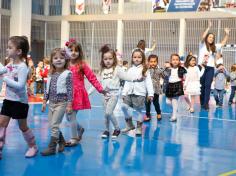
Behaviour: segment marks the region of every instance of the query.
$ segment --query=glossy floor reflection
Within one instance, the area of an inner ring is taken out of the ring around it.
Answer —
[[[162,122],[157,122],[154,117],[150,123],[144,123],[143,128],[143,136],[136,138],[133,131],[126,135],[121,135],[116,141],[106,140],[102,140],[100,137],[104,127],[101,97],[94,94],[91,98],[93,107],[91,111],[80,111],[77,118],[86,129],[82,142],[77,147],[71,148],[67,148],[64,153],[58,154],[54,156],[43,157],[39,155],[32,159],[24,159],[24,153],[26,149],[26,145],[21,134],[18,129],[16,121],[11,121],[10,125],[7,132],[7,139],[3,154],[3,160],[0,161],[0,175],[2,176],[55,175],[59,176],[64,175],[84,175],[88,176],[93,175],[99,176],[132,175],[185,175],[189,176],[216,175],[234,170],[236,169],[236,127],[235,104],[230,107],[227,105],[220,109],[214,108],[214,102],[212,101],[210,112],[200,111],[198,103],[196,106],[196,112],[193,114],[186,112],[186,107],[184,102],[180,99],[179,115],[179,119],[177,123],[169,123],[169,118],[171,110],[165,103],[164,98],[162,102],[163,118]],[[35,134],[40,151],[47,146],[49,138],[49,134],[47,118],[47,113],[40,113],[41,104],[30,105],[29,123]],[[62,130],[66,138],[69,138],[70,133],[68,128],[69,124],[65,119],[62,125]],[[124,122],[123,117],[118,106],[115,112],[119,117],[120,126],[124,128]]]

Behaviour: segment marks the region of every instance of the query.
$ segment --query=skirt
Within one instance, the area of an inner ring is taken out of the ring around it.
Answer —
[[[29,105],[27,104],[16,101],[14,101],[5,99],[4,98],[2,107],[1,111],[1,115],[7,116],[13,119],[26,119],[28,115]]]
[[[170,98],[177,97],[183,95],[184,95],[183,86],[183,85],[182,81],[178,81],[180,82],[170,83],[168,83],[166,89],[166,97]]]

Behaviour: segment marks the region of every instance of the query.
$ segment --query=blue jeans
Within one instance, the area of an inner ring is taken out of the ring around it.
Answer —
[[[210,67],[206,66],[204,73],[200,80],[201,85],[201,89],[200,102],[202,106],[208,106],[208,105],[210,98],[211,86],[214,76],[214,67]]]
[[[232,103],[233,101],[234,95],[235,97],[236,86],[231,86],[231,92],[230,96],[229,101],[230,102]]]
[[[220,90],[214,89],[214,94],[215,100],[217,105],[222,106],[223,104],[224,92],[225,92],[224,88],[223,90]]]

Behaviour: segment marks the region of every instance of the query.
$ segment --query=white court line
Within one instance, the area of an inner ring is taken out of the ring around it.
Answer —
[[[189,117],[187,118],[191,117],[199,119],[202,119],[215,120],[223,121],[236,122],[236,120],[228,119],[226,119],[212,118],[202,116],[201,118],[201,116],[197,116],[191,115],[191,116],[183,114],[180,114],[180,116],[185,117]],[[99,108],[103,108],[103,106],[93,105],[91,107]],[[161,113],[164,114],[169,115],[172,113]],[[155,112],[153,111],[150,112],[153,114],[155,114]],[[144,112],[145,114],[145,111],[141,111]]]

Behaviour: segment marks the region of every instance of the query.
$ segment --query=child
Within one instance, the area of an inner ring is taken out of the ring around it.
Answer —
[[[163,75],[164,75],[163,82],[163,87],[162,85],[163,93],[167,92],[166,91],[166,89],[168,82],[169,77],[168,74],[169,69],[171,66],[169,61],[165,61]]]
[[[169,79],[168,78],[168,83],[166,88],[166,92],[167,102],[168,103],[172,104],[173,110],[172,115],[170,121],[172,122],[176,122],[177,120],[177,116],[178,102],[179,96],[184,95],[183,88],[183,79],[184,75],[186,72],[185,68],[180,66],[181,62],[180,61],[180,56],[177,54],[172,54],[170,58],[170,62],[171,66],[166,73]]]
[[[231,92],[228,104],[231,105],[233,103],[233,99],[235,95],[236,87],[236,64],[235,64],[231,66],[230,80],[231,86]]]
[[[126,61],[123,61],[122,66],[123,69],[126,73],[128,69],[128,61],[124,60]],[[125,80],[120,80],[120,84],[121,88],[123,88],[125,83]]]
[[[151,101],[153,97],[154,92],[153,90],[153,86],[150,74],[146,65],[146,61],[145,56],[142,50],[138,48],[133,50],[132,55],[132,65],[130,69],[128,70],[127,75],[129,75],[135,78],[138,77],[143,77],[144,79],[140,82],[126,82],[122,93],[123,97],[123,102],[122,109],[123,113],[124,111],[126,123],[126,128],[121,131],[124,133],[126,133],[135,128],[132,121],[132,115],[129,111],[130,108],[132,108],[136,111],[137,115],[137,122],[136,135],[142,135],[142,125],[143,119],[142,114],[142,110],[144,106],[147,93],[148,95],[147,99],[148,97],[149,101]]]
[[[36,69],[36,94],[42,94],[43,92],[43,86],[44,88],[43,83],[43,79],[42,75],[43,69],[43,62],[41,61],[39,61],[37,66]]]
[[[28,58],[29,72],[29,76],[28,76],[29,78],[27,82],[28,90],[28,94],[29,96],[33,96],[34,94],[34,89],[35,73],[35,69],[34,64],[32,58]]]
[[[117,138],[120,133],[120,128],[119,128],[117,120],[113,113],[115,108],[118,101],[120,85],[120,80],[133,81],[135,77],[132,77],[125,72],[122,67],[118,66],[117,61],[116,55],[114,50],[110,49],[108,45],[104,45],[101,49],[100,52],[102,53],[100,67],[101,65],[101,82],[104,89],[110,93],[104,97],[104,103],[105,119],[105,123],[106,129],[103,133],[101,137],[104,138],[108,138],[110,133],[109,132],[109,127],[110,121],[111,121],[115,129],[112,135],[113,139]]]
[[[145,56],[145,57],[151,52],[155,50],[156,46],[156,42],[157,41],[153,40],[153,44],[151,48],[146,48],[146,44],[145,40],[140,40],[137,45],[137,48],[139,48],[144,52]]]
[[[48,74],[48,73],[50,69],[50,62],[48,58],[46,56],[43,60],[43,66],[44,64],[43,69],[43,70],[41,74],[41,75],[43,79],[44,84],[44,88],[45,88],[47,84]]]
[[[222,65],[224,64],[218,64],[216,68],[215,75],[214,74],[215,80],[215,84],[214,95],[216,103],[216,106],[221,107],[223,106],[223,101],[225,90],[225,86],[227,77],[229,77],[229,75],[224,66]]]
[[[84,132],[84,128],[77,122],[76,117],[78,110],[89,109],[91,109],[91,107],[87,91],[85,90],[84,76],[86,76],[89,82],[96,88],[99,93],[103,93],[104,94],[106,93],[103,89],[101,85],[98,81],[92,70],[89,67],[84,60],[84,57],[81,45],[74,39],[70,39],[66,44],[66,49],[68,57],[69,55],[70,61],[69,68],[72,73],[73,87],[73,96],[72,107],[73,111],[71,115],[67,115],[67,120],[71,122],[71,128],[72,136],[71,140],[66,143],[66,147],[76,146],[81,139]]]
[[[201,97],[199,97],[201,89],[200,78],[203,74],[205,70],[203,66],[200,72],[198,65],[197,67],[196,65],[196,61],[197,61],[196,57],[192,55],[188,55],[185,62],[185,68],[187,68],[187,72],[186,77],[184,83],[185,99],[188,105],[189,105],[189,109],[190,113],[193,113],[194,111],[194,103],[196,98],[198,99]],[[191,100],[190,102],[189,97],[189,95]]]
[[[158,66],[158,56],[156,55],[151,55],[148,57],[149,69],[152,81],[154,87],[154,91],[153,104],[154,104],[157,115],[157,119],[159,122],[162,118],[161,115],[161,111],[159,101],[159,95],[162,93],[160,81],[163,76],[163,71]],[[146,115],[144,119],[144,121],[150,121],[151,117],[150,110],[151,106],[151,102],[148,100],[145,101],[146,109]]]
[[[1,80],[2,82],[1,88],[2,87],[1,91],[0,96],[5,97],[6,87],[6,83]],[[11,58],[6,57],[4,60],[4,66],[5,66],[10,63],[12,64],[12,62],[13,62]],[[2,80],[2,75],[1,78]]]
[[[219,52],[216,53],[216,58],[215,65],[217,66],[219,64],[223,64],[223,55]]]
[[[38,151],[36,144],[34,135],[27,125],[27,118],[29,106],[28,104],[27,85],[26,87],[28,73],[27,62],[27,54],[29,50],[29,46],[28,39],[23,36],[11,36],[8,41],[7,54],[8,58],[10,58],[14,61],[5,66],[0,64],[0,74],[6,73],[3,79],[6,83],[6,95],[2,106],[0,118],[0,160],[2,157],[2,152],[3,146],[5,142],[6,129],[9,123],[11,118],[18,120],[20,130],[22,131],[24,138],[27,143],[29,147],[24,157],[34,157]]]
[[[43,104],[42,107],[42,112],[44,112],[46,108],[46,104],[49,99],[49,112],[48,117],[51,130],[51,137],[50,142],[47,149],[40,153],[44,156],[52,155],[56,153],[57,144],[59,144],[58,152],[63,152],[64,150],[65,141],[63,136],[59,129],[59,127],[63,119],[65,112],[72,113],[72,75],[68,68],[68,62],[69,62],[66,58],[66,52],[60,48],[55,48],[52,52],[50,62],[51,68],[47,86],[45,87]]]

